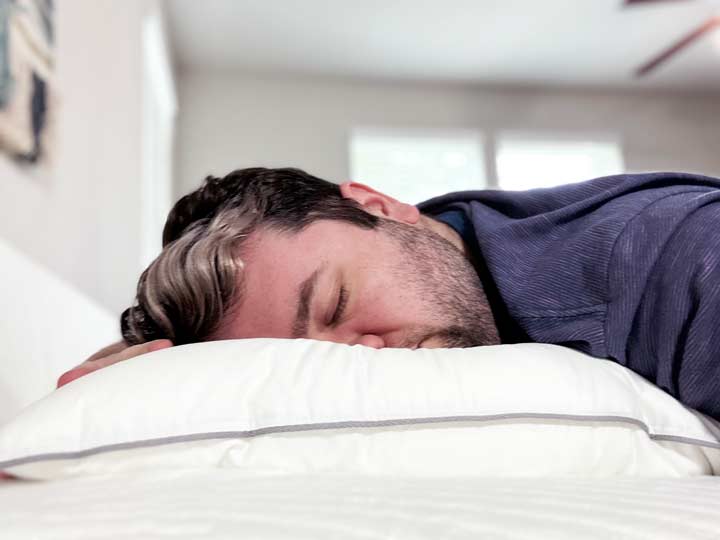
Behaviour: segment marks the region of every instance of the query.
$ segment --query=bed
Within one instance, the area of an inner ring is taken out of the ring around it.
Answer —
[[[0,510],[4,539],[73,540],[120,538],[166,539],[171,538],[355,539],[456,539],[473,538],[496,539],[665,539],[692,540],[719,538],[720,484],[715,477],[677,479],[451,479],[437,480],[406,478],[383,479],[345,476],[288,476],[249,479],[231,469],[144,474],[120,478],[100,477],[0,486]]]
[[[7,246],[0,246],[0,260],[17,278],[12,287],[5,283],[1,300],[27,314],[12,321],[3,318],[2,337],[8,345],[0,369],[0,386],[5,388],[0,435],[0,468],[21,478],[0,482],[0,523],[3,539],[178,538],[357,538],[400,539],[478,538],[591,538],[720,539],[720,430],[715,422],[688,409],[614,363],[578,357],[567,349],[528,345],[437,353],[426,351],[375,351],[302,340],[252,340],[194,345],[154,353],[99,371],[52,393],[56,375],[115,337],[116,318]],[[39,313],[27,307],[36,300],[48,308]]]

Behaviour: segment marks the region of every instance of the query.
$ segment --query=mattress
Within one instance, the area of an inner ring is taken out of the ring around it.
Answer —
[[[643,479],[633,478],[597,479],[481,479],[447,478],[439,479],[330,475],[282,476],[254,476],[242,471],[229,469],[192,470],[188,469],[123,476],[111,475],[76,478],[46,482],[0,482],[0,523],[3,540],[28,539],[171,539],[175,538],[350,539],[540,539],[720,539],[720,477]]]

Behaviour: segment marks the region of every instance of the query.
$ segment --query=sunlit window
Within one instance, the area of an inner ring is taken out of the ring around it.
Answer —
[[[505,133],[498,138],[496,148],[496,165],[499,188],[509,190],[522,190],[543,187],[550,187],[623,172],[624,168],[621,145],[619,141],[611,137],[584,136],[560,137]]]
[[[404,202],[415,203],[452,191],[482,189],[486,187],[485,163],[481,133],[471,130],[456,130],[450,131],[432,130],[404,131],[380,129],[357,129],[351,134],[350,149],[350,159],[351,179],[371,186]]]

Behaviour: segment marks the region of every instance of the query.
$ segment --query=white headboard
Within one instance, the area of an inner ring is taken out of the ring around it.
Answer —
[[[0,267],[2,271],[0,282],[0,423],[4,422],[25,406],[54,390],[58,376],[103,346],[120,339],[118,317],[19,252],[4,241],[0,239]]]

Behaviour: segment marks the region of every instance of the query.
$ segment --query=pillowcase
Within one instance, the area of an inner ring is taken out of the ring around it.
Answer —
[[[43,479],[85,474],[125,473],[150,468],[230,467],[244,470],[248,475],[327,473],[428,476],[674,476],[712,474],[720,471],[720,444],[713,421],[681,405],[675,399],[615,362],[596,359],[558,345],[524,344],[458,349],[375,349],[308,340],[249,339],[186,345],[147,354],[93,373],[63,387],[29,407],[0,429],[0,469],[21,477]]]

